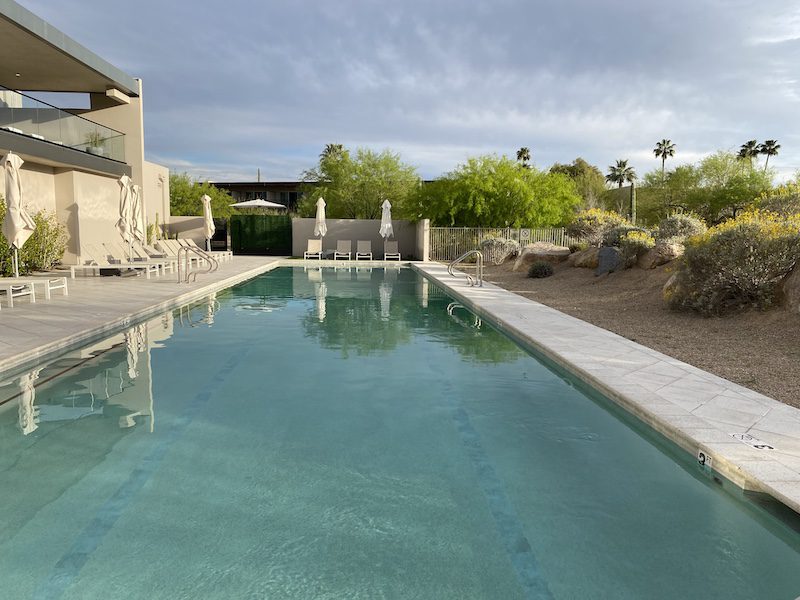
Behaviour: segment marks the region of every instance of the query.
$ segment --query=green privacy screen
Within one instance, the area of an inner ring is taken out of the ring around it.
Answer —
[[[291,218],[286,215],[232,215],[230,221],[232,250],[237,254],[264,255],[291,255],[292,239],[292,233]]]

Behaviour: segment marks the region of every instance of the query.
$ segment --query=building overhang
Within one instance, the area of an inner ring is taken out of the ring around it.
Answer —
[[[127,96],[137,96],[139,91],[138,81],[103,59],[12,0],[0,0],[0,84],[12,89],[32,91],[105,93],[110,89],[115,89]]]
[[[24,161],[60,168],[71,169],[118,177],[132,174],[132,169],[128,164],[92,154],[50,142],[11,132],[0,129],[0,154],[4,155],[9,151],[19,154]]]

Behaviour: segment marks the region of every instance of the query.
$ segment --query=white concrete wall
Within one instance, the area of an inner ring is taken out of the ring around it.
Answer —
[[[383,258],[384,239],[379,234],[380,220],[330,219],[326,221],[328,229],[327,233],[323,240],[323,250],[335,250],[339,239],[352,240],[352,250],[355,254],[358,240],[367,240],[371,241],[374,260]],[[417,253],[416,226],[409,221],[399,220],[393,220],[394,240],[398,240],[398,248],[404,260],[408,255],[418,258]],[[302,256],[306,249],[308,240],[316,238],[313,232],[315,224],[315,218],[292,218],[292,256]]]
[[[54,171],[53,167],[26,161],[22,166],[20,175],[23,189],[23,205],[29,213],[35,213],[44,210],[55,213],[56,207],[55,198]],[[0,193],[5,197],[5,171],[0,168]]]
[[[175,237],[176,233],[179,238],[184,238],[191,239],[202,248],[205,248],[205,240],[203,228],[204,218],[200,216],[172,216],[169,227],[170,233],[170,237]]]
[[[143,162],[143,179],[142,188],[145,201],[145,220],[148,225],[156,222],[156,215],[159,224],[163,225],[170,222],[169,168],[147,161]]]

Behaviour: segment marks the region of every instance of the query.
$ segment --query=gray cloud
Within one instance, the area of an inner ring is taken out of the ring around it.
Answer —
[[[427,178],[449,170],[469,155],[492,152],[512,154],[521,145],[529,146],[539,167],[581,156],[603,168],[618,158],[629,158],[641,173],[657,166],[651,148],[664,136],[677,143],[676,162],[690,161],[719,148],[736,148],[747,139],[778,138],[783,148],[774,163],[784,177],[800,167],[800,138],[795,121],[800,108],[800,9],[793,0],[772,0],[759,4],[737,0],[675,0],[671,2],[604,0],[454,2],[343,0],[337,3],[300,1],[189,3],[62,0],[54,5],[43,0],[22,0],[28,8],[144,82],[148,157],[176,169],[215,179],[253,178],[258,167],[268,179],[294,178],[313,163],[326,142],[396,149]]]

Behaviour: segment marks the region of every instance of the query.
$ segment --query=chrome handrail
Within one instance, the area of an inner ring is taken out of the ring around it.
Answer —
[[[474,277],[465,273],[466,278],[469,285],[474,287],[477,282],[479,287],[483,287],[483,253],[479,250],[471,250],[466,252],[459,257],[449,263],[448,272],[451,276],[456,277],[456,275],[453,271],[454,267],[472,255],[476,255],[477,259],[476,276]]]
[[[211,273],[217,270],[219,266],[218,261],[208,253],[198,248],[190,246],[181,246],[177,255],[177,263],[178,283],[186,282],[187,284],[190,280],[190,276],[192,276],[192,282],[196,281],[197,271],[191,272],[190,267],[190,257],[189,253],[193,252],[202,259],[208,261],[209,268],[201,273]],[[184,252],[184,270],[182,276],[181,267],[181,252]]]

